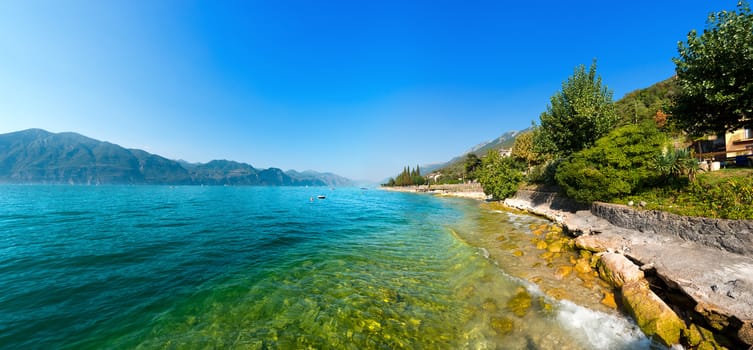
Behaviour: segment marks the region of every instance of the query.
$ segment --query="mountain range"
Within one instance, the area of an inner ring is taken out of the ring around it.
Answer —
[[[459,155],[444,163],[429,164],[421,166],[421,170],[422,174],[428,174],[438,170],[446,168],[459,163],[464,160],[467,154],[472,153],[480,157],[485,156],[491,149],[512,148],[516,137],[521,133],[530,130],[526,129],[521,131],[509,131],[492,140],[483,142],[473,147],[461,155]]]
[[[274,186],[345,186],[353,184],[349,179],[330,173],[320,173],[312,171],[299,172],[292,170],[285,172],[278,168],[258,169],[248,164],[226,160],[213,160],[207,163],[192,163],[172,160],[137,149],[127,149],[118,145],[97,140],[73,132],[53,133],[40,129],[31,129],[0,135],[0,182],[9,183],[88,184],[158,184],[181,185],[251,185]]]

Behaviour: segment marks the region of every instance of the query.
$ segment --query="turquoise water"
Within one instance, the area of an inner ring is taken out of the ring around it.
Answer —
[[[466,242],[462,234],[478,230],[473,213],[479,213],[478,202],[372,190],[309,188],[123,186],[0,186],[0,349],[129,349],[236,348],[240,349],[367,348],[453,349],[457,348],[546,349],[647,348],[647,339],[625,318],[545,296],[532,284],[510,275],[481,249]],[[534,297],[525,316],[513,315],[506,304],[523,290]],[[543,222],[530,216],[499,216],[499,220],[513,222],[506,229],[528,230],[527,225]],[[326,194],[326,200],[316,200],[317,194]]]

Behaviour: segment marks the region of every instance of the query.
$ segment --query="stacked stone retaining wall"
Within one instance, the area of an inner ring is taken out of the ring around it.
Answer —
[[[602,218],[617,226],[651,234],[670,235],[676,236],[686,240],[700,243],[712,247],[747,256],[753,257],[753,220],[731,220],[681,216],[665,212],[653,210],[638,210],[622,205],[594,202],[591,207],[592,214]]]

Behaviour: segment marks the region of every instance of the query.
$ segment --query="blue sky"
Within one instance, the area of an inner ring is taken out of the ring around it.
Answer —
[[[692,29],[703,29],[708,12],[735,8],[736,1],[564,1],[283,1],[147,1],[28,0],[0,2],[0,134],[35,127],[55,132],[72,131],[132,148],[139,148],[171,158],[203,163],[212,159],[232,159],[265,168],[330,171],[355,179],[380,180],[398,173],[404,165],[446,161],[480,142],[494,138],[507,131],[524,129],[544,111],[550,98],[579,64],[589,64],[596,57],[604,83],[614,91],[615,101],[627,93],[673,76],[677,44]]]

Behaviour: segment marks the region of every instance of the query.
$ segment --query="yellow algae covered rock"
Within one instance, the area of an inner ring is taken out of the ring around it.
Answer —
[[[569,266],[561,266],[556,269],[554,276],[556,279],[561,280],[563,279],[572,273],[573,269],[573,267]]]
[[[554,257],[554,253],[548,252],[548,251],[539,255],[540,258],[545,260],[550,263]]]
[[[591,270],[590,262],[588,258],[582,258],[577,260],[574,267],[575,271],[579,273],[580,274],[587,274],[592,271]]]
[[[587,250],[580,250],[579,253],[580,257],[584,259],[589,259],[591,258],[593,254],[591,251]]]
[[[520,257],[524,255],[524,252],[520,250],[515,250],[513,253],[514,256]]]
[[[547,295],[556,299],[559,300],[565,299],[566,295],[567,297],[567,293],[564,289],[558,288],[553,288],[546,291]]]
[[[569,259],[569,260],[572,265],[576,265],[577,264],[577,260],[574,256],[570,256]]]
[[[685,328],[685,324],[675,313],[675,312],[650,290],[648,282],[644,280],[630,282],[622,286],[622,300],[623,304],[627,310],[633,317],[640,328],[645,334],[658,340],[666,346],[671,346],[679,343],[681,333]]]
[[[542,250],[546,250],[548,246],[546,242],[542,240],[540,240],[536,242],[536,248]]]
[[[556,240],[550,243],[549,243],[547,247],[545,248],[550,252],[557,253],[563,251],[563,242],[560,240]]]
[[[610,292],[605,292],[604,295],[603,299],[601,301],[602,304],[610,308],[615,309],[617,308],[616,302],[614,296],[614,294]]]
[[[490,321],[490,326],[497,334],[502,335],[509,333],[513,330],[514,324],[513,320],[508,318],[500,317],[492,317]]]
[[[632,262],[621,254],[611,253],[602,254],[598,265],[598,269],[600,277],[615,287],[620,287],[625,284],[643,279],[645,274]]]
[[[717,343],[712,332],[706,329],[695,324],[691,324],[688,328],[683,331],[683,337],[687,342],[690,347],[700,350],[700,349],[721,350],[726,348],[722,346]]]
[[[516,316],[521,317],[525,316],[531,306],[532,297],[531,296],[526,289],[522,287],[518,287],[516,291],[516,295],[507,302],[507,308],[511,310]]]

